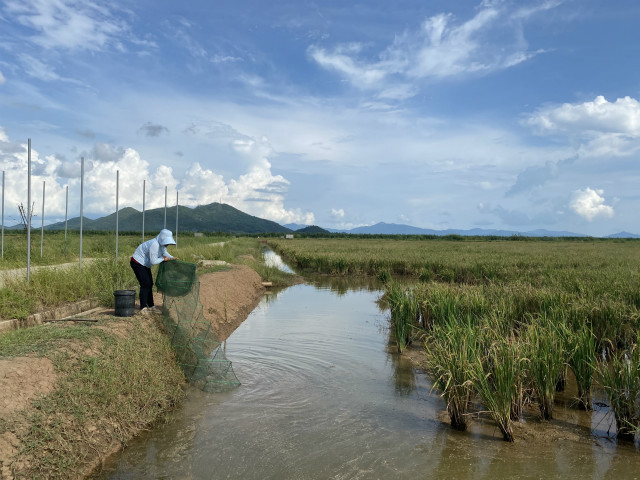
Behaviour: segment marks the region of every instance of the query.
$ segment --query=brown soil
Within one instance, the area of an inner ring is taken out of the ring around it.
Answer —
[[[44,395],[53,390],[57,377],[52,362],[46,358],[17,357],[15,358],[0,358],[0,418],[4,417],[10,413],[21,408],[30,400],[38,395]]]
[[[226,340],[229,336],[246,318],[251,311],[256,307],[265,291],[260,276],[248,266],[237,265],[231,271],[211,273],[200,276],[200,302],[202,303],[204,316],[212,323],[214,331],[220,341]]]
[[[228,271],[205,274],[200,277],[200,301],[203,305],[205,317],[210,321],[220,341],[224,341],[246,318],[258,303],[265,290],[260,277],[254,270],[247,266],[239,265]],[[5,418],[8,414],[21,409],[37,396],[43,396],[55,389],[57,374],[50,360],[46,358],[24,357],[0,358],[0,419]],[[0,480],[13,478],[7,466],[18,450],[19,441],[11,432],[0,435]],[[112,332],[118,335],[130,334],[125,324],[115,324],[111,327],[101,325],[96,328],[111,328],[117,330]],[[162,294],[154,293],[155,305],[162,305]],[[100,462],[103,457],[110,452],[96,452],[96,464]],[[136,311],[136,318],[140,321],[150,320]],[[101,314],[113,314],[110,309]],[[110,446],[104,446],[108,451]]]

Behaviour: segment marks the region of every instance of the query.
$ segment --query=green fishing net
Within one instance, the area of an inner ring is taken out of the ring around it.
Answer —
[[[173,297],[185,295],[191,291],[193,283],[196,281],[196,264],[177,260],[172,260],[167,262],[162,262],[159,267],[155,282],[157,289],[167,295]]]
[[[176,354],[177,359],[187,379],[191,384],[208,392],[215,392],[227,390],[240,384],[233,370],[231,362],[225,356],[224,347],[215,335],[210,322],[203,316],[203,307],[199,300],[200,283],[196,281],[195,264],[173,260],[161,264],[156,280],[156,286],[163,294],[163,323]]]

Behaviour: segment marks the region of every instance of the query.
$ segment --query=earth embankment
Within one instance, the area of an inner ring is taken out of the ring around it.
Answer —
[[[83,478],[100,467],[106,457],[123,448],[127,442],[141,431],[149,428],[169,410],[178,406],[184,394],[184,376],[180,373],[158,315],[144,315],[140,313],[124,318],[113,316],[113,310],[104,309],[87,315],[86,321],[58,321],[0,334],[0,479],[31,478]],[[224,271],[200,275],[200,299],[205,317],[210,321],[217,336],[222,342],[239,326],[258,303],[265,290],[257,273],[248,266],[238,265]],[[162,305],[162,296],[156,293],[155,304]]]

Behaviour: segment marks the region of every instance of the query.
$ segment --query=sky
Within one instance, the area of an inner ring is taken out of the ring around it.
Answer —
[[[5,173],[5,225],[18,224],[17,204],[27,204],[27,141],[31,138],[32,194],[35,215],[40,216],[45,189],[45,225],[64,219],[68,188],[68,218],[80,215],[80,160],[84,158],[84,215],[94,219],[116,211],[116,175],[119,175],[118,206],[141,209],[144,180],[146,208],[163,207],[167,188],[169,206],[227,203],[249,214],[275,221],[344,229],[384,222],[441,230],[478,228],[529,231],[540,229],[604,236],[623,231],[640,234],[640,28],[640,3],[636,0],[361,0],[271,0],[192,0],[181,2],[162,0],[0,0],[0,167]]]

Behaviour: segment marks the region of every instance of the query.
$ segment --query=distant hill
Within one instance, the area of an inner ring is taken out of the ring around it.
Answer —
[[[240,234],[251,234],[270,233],[283,234],[287,233],[326,234],[334,233],[388,235],[428,235],[445,236],[449,235],[472,236],[500,236],[509,237],[514,236],[537,237],[589,237],[587,235],[566,231],[553,231],[542,229],[526,231],[475,228],[471,229],[451,229],[443,230],[427,229],[401,224],[392,224],[381,222],[374,225],[354,228],[350,230],[324,229],[318,226],[309,226],[292,223],[284,225],[247,214],[227,204],[214,203],[194,208],[179,206],[179,231],[206,232],[220,232]],[[142,212],[127,206],[119,211],[119,231],[142,231]],[[91,219],[83,217],[83,231],[115,231],[115,213],[101,218]],[[164,207],[145,211],[145,231],[159,231],[164,226]],[[176,206],[167,209],[167,228],[175,230]],[[619,232],[602,238],[640,238],[640,235],[627,232]],[[68,229],[79,230],[80,218],[68,219]],[[64,230],[64,221],[45,226],[46,230]],[[22,229],[22,225],[15,225],[7,229]],[[32,225],[32,229],[37,229],[37,225]]]
[[[640,235],[627,232],[618,232],[620,233],[613,234],[606,237],[607,238],[640,238]]]
[[[443,236],[450,235],[473,236],[503,236],[507,237],[514,236],[539,237],[586,237],[589,235],[566,231],[552,231],[543,229],[539,229],[530,231],[524,231],[492,229],[485,229],[477,228],[464,230],[462,229],[450,229],[444,230],[424,229],[407,225],[399,224],[389,224],[381,222],[374,225],[355,228],[350,230],[345,230],[327,229],[333,233],[366,234],[411,235],[434,235]],[[640,238],[640,235],[624,232],[611,235],[605,238]]]
[[[290,230],[295,231],[308,227],[308,225],[305,225],[293,223],[289,223],[289,224],[282,225],[286,228],[289,228]]]
[[[295,233],[316,234],[327,234],[331,233],[329,231],[317,226],[313,225],[314,226],[307,226],[296,230]]]
[[[275,222],[249,215],[227,204],[213,203],[208,205],[198,206],[194,208],[179,205],[178,216],[178,231],[205,232],[246,233],[250,234],[263,233],[291,233],[291,229],[286,228]],[[142,212],[130,207],[119,210],[118,221],[118,231],[142,231]],[[83,230],[90,231],[115,231],[116,225],[116,213],[96,219],[83,218]],[[145,231],[158,231],[164,227],[164,207],[145,210]],[[167,228],[175,231],[176,217],[176,206],[167,209]],[[80,224],[80,217],[68,220],[68,230],[79,230]],[[44,227],[48,230],[64,230],[64,222],[59,222]]]

